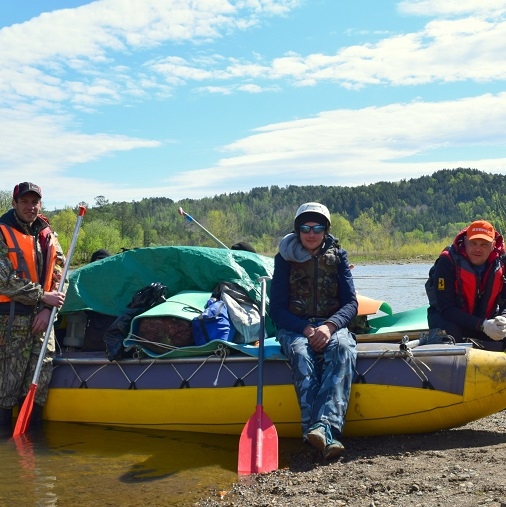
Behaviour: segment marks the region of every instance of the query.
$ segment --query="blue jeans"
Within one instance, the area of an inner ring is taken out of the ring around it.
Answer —
[[[356,341],[354,335],[345,328],[333,333],[328,344],[323,353],[315,353],[310,346],[306,337],[298,333],[281,329],[277,333],[277,338],[284,353],[287,357],[291,366],[294,385],[300,408],[303,436],[314,424],[323,424],[330,427],[333,437],[337,438],[341,435],[345,420],[355,368],[357,354],[356,347]]]

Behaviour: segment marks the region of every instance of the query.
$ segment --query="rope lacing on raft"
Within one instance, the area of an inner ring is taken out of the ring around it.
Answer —
[[[78,372],[76,370],[74,366],[70,361],[69,363],[74,373],[81,383],[79,387],[80,388],[88,388],[87,382],[97,373],[101,370],[107,366],[107,364],[105,364],[101,366],[87,377],[86,379],[82,379]]]
[[[116,364],[119,368],[125,377],[130,383],[128,390],[129,389],[137,389],[137,387],[136,383],[156,361],[156,359],[147,365],[147,366],[135,380],[131,380],[128,376],[123,368],[122,368],[121,364],[116,361]]]
[[[367,383],[366,376],[379,362],[380,360],[385,359],[390,360],[394,358],[400,358],[420,380],[422,383],[422,387],[426,389],[434,389],[434,388],[422,367],[423,367],[430,372],[431,368],[422,360],[414,356],[412,351],[409,347],[409,349],[397,351],[393,357],[391,350],[384,350],[368,368],[364,372],[360,373],[355,369],[356,378],[355,378],[354,383],[360,383],[365,384]]]
[[[245,386],[245,379],[251,375],[258,367],[257,363],[245,373],[239,376],[225,363],[232,350],[224,344],[219,344],[217,348],[209,356],[201,358],[202,360],[190,374],[185,377],[178,368],[178,363],[171,363],[167,365],[174,371],[181,381],[179,387],[180,389],[191,387],[190,381],[207,362],[211,359],[217,357],[221,359],[219,363],[215,379],[212,383],[214,387],[218,386],[220,375],[223,370],[227,370],[234,379],[232,387]],[[76,368],[76,364],[69,358],[65,358],[64,362],[69,365],[80,383],[79,388],[89,388],[88,381],[101,370],[113,366],[119,369],[128,382],[128,389],[137,389],[137,383],[155,363],[164,358],[151,358],[145,368],[134,378],[130,377],[121,362],[116,361],[108,362],[100,365],[90,374],[85,378],[80,374]],[[54,368],[58,368],[57,364]]]

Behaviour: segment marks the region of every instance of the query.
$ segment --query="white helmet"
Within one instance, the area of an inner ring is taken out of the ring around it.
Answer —
[[[294,229],[296,230],[298,229],[297,224],[301,222],[304,217],[298,218],[302,215],[306,213],[312,213],[320,215],[324,217],[327,223],[327,228],[329,228],[331,224],[331,220],[330,215],[328,208],[324,205],[319,203],[313,202],[309,202],[301,205],[298,209],[295,215],[294,224]]]

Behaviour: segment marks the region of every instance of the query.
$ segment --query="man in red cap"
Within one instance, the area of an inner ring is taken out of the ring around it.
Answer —
[[[0,217],[0,434],[12,431],[12,407],[21,404],[31,384],[53,307],[61,308],[66,294],[57,291],[66,259],[55,234],[41,214],[42,202],[42,192],[39,186],[30,182],[22,182],[15,186],[13,193],[12,209]],[[54,334],[49,340],[45,359],[40,373],[31,420],[32,425],[42,420],[42,408],[46,401],[52,370],[52,355],[55,349]]]
[[[506,334],[506,287],[504,281],[505,271],[504,256],[505,252],[503,238],[487,220],[476,220],[458,234],[452,245],[444,249],[429,273],[426,289],[429,301],[428,316],[429,329],[443,329],[458,342],[471,340],[489,350],[504,350]]]

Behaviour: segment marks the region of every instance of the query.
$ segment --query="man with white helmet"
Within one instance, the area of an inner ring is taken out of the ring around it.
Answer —
[[[323,204],[311,202],[301,205],[295,214],[294,231],[283,238],[276,256],[274,271],[270,292],[270,315],[277,328],[277,338],[291,365],[294,384],[301,412],[303,440],[322,451],[324,459],[330,459],[340,455],[345,450],[340,441],[348,405],[356,360],[356,337],[346,328],[357,314],[358,304],[350,268],[346,253],[329,232],[331,221],[329,210]]]

